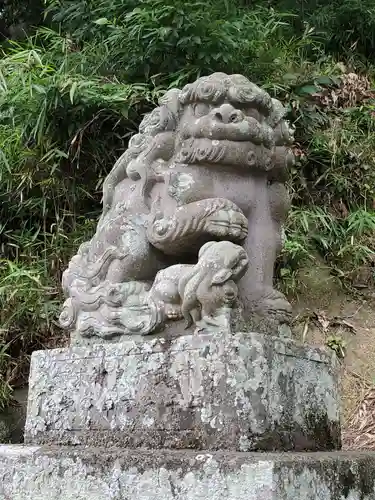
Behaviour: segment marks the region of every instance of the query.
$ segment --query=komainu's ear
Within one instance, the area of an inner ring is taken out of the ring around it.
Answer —
[[[231,270],[227,269],[223,269],[219,271],[213,276],[213,277],[211,281],[211,285],[219,285],[224,283],[230,279],[232,275]]]

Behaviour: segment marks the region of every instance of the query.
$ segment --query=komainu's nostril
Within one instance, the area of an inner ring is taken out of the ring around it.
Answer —
[[[222,114],[220,112],[216,112],[215,114],[215,118],[216,118],[220,121],[224,120],[223,119]]]
[[[237,122],[241,121],[243,117],[242,113],[239,111],[234,111],[230,116],[230,122],[234,123]]]

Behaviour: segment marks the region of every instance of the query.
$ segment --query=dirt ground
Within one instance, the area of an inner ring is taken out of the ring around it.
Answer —
[[[295,338],[311,345],[325,345],[333,337],[340,354],[343,347],[344,355],[341,359],[342,420],[343,432],[343,448],[370,449],[375,449],[375,298],[371,296],[371,290],[362,290],[360,295],[356,297],[349,295],[331,275],[327,268],[313,267],[300,270],[300,278],[303,286],[297,298],[292,300],[295,314],[293,329]]]

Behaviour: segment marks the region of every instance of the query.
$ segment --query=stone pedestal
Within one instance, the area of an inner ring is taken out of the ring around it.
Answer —
[[[192,451],[98,449],[82,447],[21,447],[16,445],[0,447],[0,500],[345,500],[375,500],[375,455],[370,453],[289,453],[285,454],[216,452],[208,453],[199,453]]]
[[[330,500],[375,500],[375,454],[311,451],[340,448],[339,404],[336,357],[323,349],[302,347],[290,340],[250,333],[225,334],[203,333],[168,340],[158,339],[129,340],[125,343],[76,347],[34,353],[32,357],[26,435],[29,446],[0,446],[0,500]],[[274,454],[259,450],[278,450]]]
[[[255,450],[331,450],[340,448],[339,399],[335,357],[322,349],[302,347],[293,342],[255,333],[202,333],[176,338],[172,340],[159,339],[136,341],[132,340],[119,344],[110,344],[35,352],[32,357],[25,439],[29,444],[83,444],[93,446],[114,446],[134,448],[250,451]]]

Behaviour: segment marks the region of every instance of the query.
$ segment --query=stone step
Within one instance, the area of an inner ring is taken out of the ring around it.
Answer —
[[[77,347],[35,352],[32,356],[25,440],[27,444],[84,444],[92,446],[109,446],[180,449],[250,451],[312,451],[340,449],[340,439],[338,376],[337,365],[333,353],[320,348],[301,346],[290,340],[249,332],[232,334],[205,332],[171,339],[160,338],[135,340],[131,339],[122,343]]]
[[[1,445],[0,450],[0,500],[203,500],[375,500],[375,453],[333,452],[301,453],[276,453],[198,452],[182,450],[128,450],[82,447],[31,447],[19,445]]]

